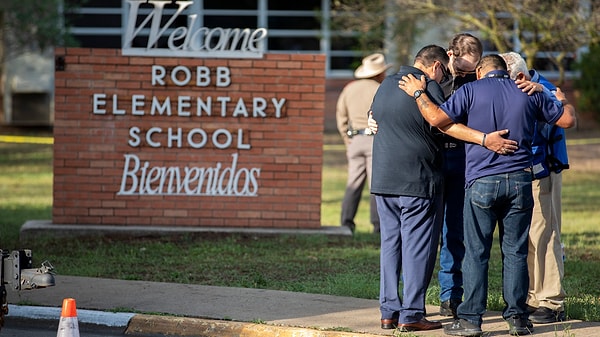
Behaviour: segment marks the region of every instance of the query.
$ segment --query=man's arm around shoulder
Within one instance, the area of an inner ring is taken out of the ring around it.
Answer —
[[[557,120],[556,125],[565,129],[575,127],[577,122],[576,117],[576,111],[573,105],[568,102],[564,93],[558,87],[555,95],[558,100],[560,100],[563,106],[563,112],[560,118]]]
[[[508,154],[514,152],[518,147],[516,141],[501,137],[508,133],[508,130],[501,130],[492,132],[488,134],[482,132],[471,128],[463,124],[456,123],[436,104],[431,101],[425,91],[426,80],[423,75],[419,80],[410,74],[407,76],[403,76],[398,86],[409,95],[414,95],[415,91],[420,90],[424,92],[415,99],[422,115],[429,124],[439,129],[446,134],[458,139],[483,146],[492,151],[501,154]]]

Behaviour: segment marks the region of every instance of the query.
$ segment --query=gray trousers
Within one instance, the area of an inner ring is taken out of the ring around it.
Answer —
[[[341,225],[349,227],[353,232],[356,227],[354,219],[358,209],[364,187],[367,181],[370,189],[372,170],[372,153],[373,137],[366,135],[356,135],[351,140],[347,147],[346,151],[348,166],[348,175],[345,193],[342,203],[341,218]],[[374,195],[370,195],[370,220],[374,228],[374,232],[379,232],[379,217],[377,213],[377,208]]]

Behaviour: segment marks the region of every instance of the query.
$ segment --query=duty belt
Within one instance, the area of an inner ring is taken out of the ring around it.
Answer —
[[[364,128],[366,129],[348,130],[347,133],[348,137],[352,138],[353,136],[358,135],[373,135],[373,134],[370,128]]]

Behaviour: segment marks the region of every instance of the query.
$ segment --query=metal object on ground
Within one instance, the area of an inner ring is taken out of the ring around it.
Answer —
[[[8,314],[8,309],[6,285],[11,285],[13,290],[26,290],[49,287],[55,285],[55,280],[53,271],[54,267],[47,261],[43,262],[41,268],[32,268],[32,251],[27,249],[10,251],[0,249],[1,256],[0,263],[0,329],[4,324],[4,316]]]

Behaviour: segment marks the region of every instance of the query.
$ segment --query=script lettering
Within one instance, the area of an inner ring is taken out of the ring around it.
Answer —
[[[261,58],[263,54],[264,41],[267,36],[267,31],[264,27],[253,30],[246,28],[226,28],[216,27],[210,29],[206,27],[197,27],[197,14],[188,14],[187,26],[171,27],[176,20],[193,2],[181,0],[175,2],[177,6],[176,11],[171,14],[166,14],[164,10],[165,5],[174,2],[169,0],[126,0],[130,6],[128,14],[126,28],[122,50],[123,55],[137,56],[200,57],[247,58]],[[145,47],[132,47],[134,39],[142,37],[144,29],[149,23],[150,27]],[[143,2],[153,6],[149,14],[144,17],[140,17],[140,6]],[[158,40],[163,37],[167,37],[167,48],[158,48]]]
[[[254,167],[238,167],[238,154],[234,153],[230,164],[226,167],[220,161],[212,167],[178,167],[154,166],[148,161],[142,162],[136,154],[125,154],[125,161],[118,195],[175,195],[218,196],[245,196],[254,197],[258,196],[258,183],[257,179],[260,175],[261,169]]]

